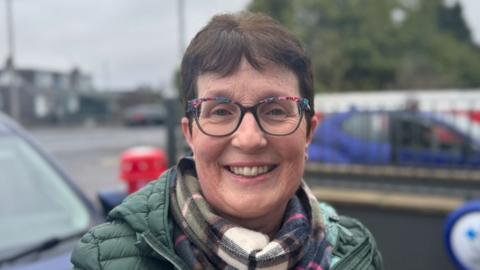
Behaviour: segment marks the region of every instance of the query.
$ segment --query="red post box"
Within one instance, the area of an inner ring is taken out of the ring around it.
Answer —
[[[149,182],[158,178],[167,168],[167,160],[165,152],[159,148],[142,146],[143,147],[135,147],[127,149],[121,154],[120,171],[120,178],[127,183],[129,194],[139,189]]]

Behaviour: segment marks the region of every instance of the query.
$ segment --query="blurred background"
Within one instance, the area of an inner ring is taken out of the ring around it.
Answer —
[[[152,146],[163,150],[169,165],[188,150],[177,126],[184,112],[178,100],[178,71],[182,54],[191,38],[214,14],[244,10],[260,11],[271,15],[301,38],[312,61],[315,74],[315,110],[321,120],[310,148],[305,177],[320,199],[330,202],[342,213],[358,217],[372,230],[384,255],[387,269],[455,269],[444,231],[449,214],[480,195],[480,1],[472,0],[335,0],[266,0],[144,1],[112,0],[93,1],[27,0],[0,0],[0,110],[25,127],[56,160],[90,201],[100,208],[98,193],[103,190],[126,188],[121,178],[121,157],[125,150],[135,146]],[[474,230],[480,234],[480,220]],[[0,181],[8,181],[0,172]]]

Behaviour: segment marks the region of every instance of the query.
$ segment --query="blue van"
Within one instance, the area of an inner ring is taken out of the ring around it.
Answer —
[[[440,113],[431,113],[415,111],[358,111],[354,109],[347,112],[332,113],[324,115],[316,130],[308,151],[310,161],[340,164],[396,165],[449,167],[448,166],[460,167],[480,168],[480,124],[465,118],[461,118],[452,114]]]

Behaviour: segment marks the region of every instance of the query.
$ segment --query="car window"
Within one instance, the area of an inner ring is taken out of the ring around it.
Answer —
[[[342,127],[345,133],[360,139],[365,140],[377,142],[386,142],[388,138],[388,115],[379,113],[354,113],[347,119],[343,122]]]
[[[440,121],[444,122],[453,128],[466,135],[473,138],[480,138],[480,123],[475,121],[470,118],[463,115],[447,114],[440,114],[442,115],[437,115],[437,117]]]
[[[452,154],[460,155],[461,154],[465,144],[464,139],[451,130],[436,123],[432,125],[433,139],[434,144],[433,145],[434,151],[448,152]]]
[[[462,149],[464,146],[464,140],[457,134],[442,124],[431,121],[423,121],[411,119],[403,119],[399,121],[400,125],[399,133],[400,142],[401,146],[421,150],[428,150],[432,152],[448,152],[452,154],[461,154]]]
[[[418,121],[414,119],[407,118],[405,119],[400,119],[398,122],[398,129],[394,132],[398,133],[395,135],[398,136],[400,145],[404,147],[416,149],[430,149],[432,146],[432,130],[430,126],[424,122]]]
[[[8,136],[0,136],[0,221],[0,253],[10,249],[20,248],[44,241],[53,237],[65,237],[85,230],[90,224],[90,215],[88,210],[82,202],[64,181],[60,174],[36,151],[27,143],[18,137]]]

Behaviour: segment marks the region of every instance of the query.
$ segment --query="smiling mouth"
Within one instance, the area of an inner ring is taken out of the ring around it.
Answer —
[[[268,166],[266,165],[264,166],[226,166],[227,170],[236,175],[248,177],[254,177],[265,174],[272,171],[274,169],[275,169],[276,165],[272,165]]]

